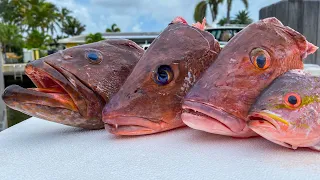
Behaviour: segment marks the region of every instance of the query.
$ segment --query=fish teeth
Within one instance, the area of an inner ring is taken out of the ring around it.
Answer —
[[[118,128],[118,124],[115,124],[115,128],[117,129]]]

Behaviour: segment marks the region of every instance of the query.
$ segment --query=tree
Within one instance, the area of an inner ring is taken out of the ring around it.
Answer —
[[[103,38],[101,33],[96,33],[94,34],[90,33],[89,35],[85,37],[86,44],[87,43],[92,43],[97,42],[105,39]]]
[[[2,23],[0,23],[0,43],[2,44],[3,50],[5,53],[7,48],[9,49],[9,52],[11,52],[11,48],[14,47],[22,47],[23,43],[23,39],[21,34],[20,36],[20,31],[18,27],[13,25],[9,25]]]
[[[107,32],[121,32],[120,28],[114,23],[115,24],[112,24],[111,28],[107,28],[106,31]]]
[[[221,26],[223,26],[229,23],[227,23],[227,19],[228,18],[224,17],[221,19],[220,20],[217,24]],[[229,24],[238,24],[237,21],[236,21],[233,19],[231,19]]]
[[[249,24],[253,22],[253,21],[249,16],[249,15],[248,11],[244,10],[243,11],[239,11],[234,20],[236,24]]]
[[[23,15],[21,11],[24,8],[25,0],[0,0],[0,18],[2,21],[3,22],[7,24],[13,25],[13,24],[21,28]]]
[[[70,36],[74,36],[79,35],[83,32],[85,31],[85,25],[82,25],[77,19],[72,17],[68,17],[62,24],[62,26],[61,31],[67,35]]]
[[[70,14],[71,12],[72,14],[72,11],[66,8],[62,8],[59,14],[59,21],[62,23],[67,20],[67,19],[71,17]]]
[[[227,0],[227,15],[226,20],[227,18],[227,24],[231,23],[230,22],[230,14],[232,6],[233,0]],[[241,0],[244,4],[246,8],[247,10],[248,8],[248,0]]]
[[[218,13],[218,8],[219,4],[222,4],[224,0],[204,0],[200,2],[196,5],[196,7],[194,13],[194,20],[197,22],[202,22],[203,18],[206,17],[207,9],[208,5],[210,10],[212,18],[212,22],[214,22]]]
[[[49,45],[52,41],[52,40],[51,36],[48,35],[43,32],[41,32],[35,29],[36,30],[32,30],[29,34],[26,40],[26,48],[30,49],[33,48],[46,49],[48,44]]]
[[[22,10],[24,15],[23,17],[23,21],[22,23],[28,26],[28,27],[26,31],[32,30],[30,31],[37,30],[46,33],[52,32],[50,33],[52,34],[57,31],[56,30],[56,26],[59,26],[59,11],[57,7],[53,4],[44,0],[26,0],[25,6],[23,10]]]

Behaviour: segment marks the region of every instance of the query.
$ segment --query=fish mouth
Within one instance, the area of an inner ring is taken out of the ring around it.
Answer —
[[[17,85],[12,85],[6,88],[2,96],[3,100],[10,105],[12,101],[16,101],[20,103],[32,104],[36,104],[46,106],[68,109],[74,111],[79,111],[78,107],[72,97],[73,96],[80,96],[77,94],[72,94],[75,92],[70,92],[69,88],[65,87],[67,79],[57,70],[48,64],[40,60],[34,60],[39,62],[37,62],[27,65],[25,69],[25,73],[31,80],[35,84],[36,88],[23,88]]]
[[[249,114],[247,123],[250,128],[253,127],[267,128],[274,129],[278,131],[286,130],[287,129],[289,124],[287,121],[280,117],[274,114],[266,112],[254,112]]]
[[[64,113],[79,118],[79,113],[83,118],[88,117],[87,104],[83,94],[79,93],[77,88],[83,84],[77,77],[62,67],[58,67],[45,61],[40,59],[41,60],[35,60],[25,66],[25,73],[31,80],[35,84],[36,88],[24,88],[17,85],[12,85],[6,88],[2,94],[2,98],[9,107],[22,112],[26,114],[44,119],[53,121],[68,125],[73,125],[74,122],[68,122],[64,123],[63,120],[56,120],[53,118],[63,117],[58,114]],[[91,128],[96,129],[99,123],[95,122],[95,125]],[[85,122],[81,125],[86,128]],[[87,92],[91,94],[94,92]]]
[[[107,117],[103,118],[103,122],[105,123],[105,129],[111,133],[117,135],[144,135],[151,134],[163,131],[165,128],[167,124],[166,122],[159,120],[157,121],[159,122],[153,122],[156,120],[151,120],[147,118],[143,117],[129,116],[115,116],[113,117]]]
[[[277,139],[274,135],[278,135],[281,134],[281,131],[285,130],[289,127],[288,126],[289,123],[280,117],[271,113],[265,112],[252,112],[248,117],[248,122],[247,120],[248,127],[254,131],[258,134],[272,142],[290,149],[297,149],[297,146],[295,146],[287,142],[282,141]]]
[[[243,137],[252,136],[253,132],[248,129],[247,128],[245,121],[230,114],[226,112],[211,105],[200,102],[189,100],[185,100],[182,106],[183,110],[182,117],[182,121],[188,126],[192,128],[212,133],[217,134],[230,136]]]

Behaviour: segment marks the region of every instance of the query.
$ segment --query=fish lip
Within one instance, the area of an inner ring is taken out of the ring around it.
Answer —
[[[279,124],[272,118],[265,114],[264,114],[257,112],[253,112],[249,114],[247,123],[249,127],[251,126],[253,122],[258,121],[260,121],[262,123],[266,122],[274,127],[274,129],[278,130],[279,131],[281,129]]]
[[[237,134],[243,131],[246,127],[246,125],[243,120],[232,115],[220,109],[219,109],[212,105],[205,103],[193,100],[184,100],[184,104],[183,102],[182,108],[184,112],[183,114],[194,114],[199,115],[206,118],[206,119],[219,123],[225,127],[230,130],[230,133],[235,133]],[[226,122],[228,122],[224,119],[232,120],[234,122],[238,122],[239,126],[235,128],[230,127]],[[218,117],[223,117],[222,116],[227,117],[222,120],[222,119]],[[183,117],[182,118],[183,122],[187,124],[189,122],[185,122]],[[201,129],[199,130],[204,130],[205,132],[205,129]]]
[[[61,103],[62,106],[59,106],[59,108],[62,108],[77,112],[81,114],[86,114],[86,107],[82,107],[80,110],[79,104],[86,105],[86,104],[80,102],[73,97],[81,97],[80,93],[76,91],[76,88],[72,85],[64,74],[60,70],[43,60],[35,60],[36,62],[31,63],[27,65],[25,69],[25,73],[32,81],[36,86],[38,88],[48,89],[54,86],[58,86],[58,88],[62,90],[64,94],[68,95],[73,104],[75,108],[71,109],[66,107],[61,107],[64,105]],[[5,91],[2,96],[6,103],[10,106],[10,101],[15,101],[20,99],[22,104],[24,100],[23,93],[16,96],[12,99],[5,97],[7,92]],[[34,92],[34,90],[23,88],[19,86],[25,93]],[[44,105],[39,103],[35,101],[36,102],[27,102],[23,104],[26,104],[33,104]],[[57,108],[56,106],[48,104],[45,105],[53,108]],[[36,92],[42,94],[46,95],[46,92]],[[48,85],[48,81],[44,80],[43,77],[44,77],[50,81]],[[5,88],[10,90],[11,86]],[[36,98],[34,99],[41,100],[41,96],[39,99]],[[33,101],[30,98],[29,101]]]
[[[128,116],[118,115],[120,116],[107,117],[103,117],[103,121],[105,124],[105,129],[111,133],[117,135],[143,135],[156,133],[161,131],[163,127],[163,125],[168,124],[163,121],[158,122],[154,122],[150,121],[150,119],[143,117],[132,116]],[[131,129],[134,128],[133,130]]]
[[[261,121],[261,123],[267,123],[269,124],[264,124],[263,128],[271,128],[275,130],[280,132],[282,130],[278,122],[277,124],[277,121],[270,117],[265,113],[257,112],[252,112],[248,115],[248,119],[247,123],[250,129],[251,129],[261,136],[276,144],[283,146],[290,149],[297,149],[297,146],[293,146],[292,144],[282,141],[280,141],[272,137],[265,134],[260,134],[255,127],[254,129],[252,125],[252,124],[257,121]]]

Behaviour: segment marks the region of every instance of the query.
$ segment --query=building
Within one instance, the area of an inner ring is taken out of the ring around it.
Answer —
[[[151,43],[160,33],[161,32],[111,32],[109,33],[102,33],[103,38],[108,39],[128,39],[133,41],[143,47],[148,47]],[[67,48],[83,44],[85,44],[85,37],[88,35],[81,35],[77,36],[74,36],[69,38],[61,39],[57,42],[60,44],[63,44]]]

